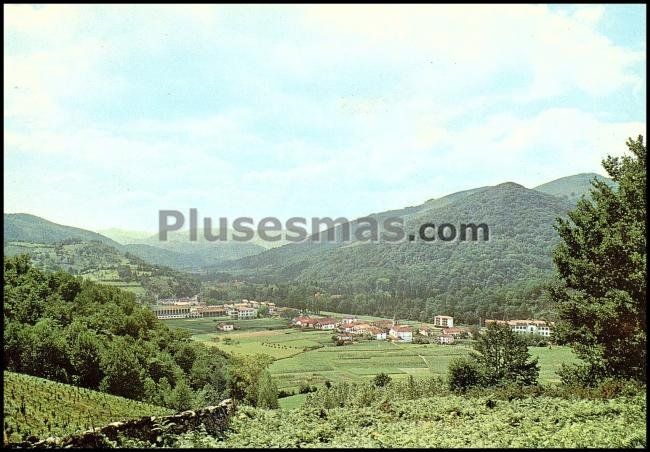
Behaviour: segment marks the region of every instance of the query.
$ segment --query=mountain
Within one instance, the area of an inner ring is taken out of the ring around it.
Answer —
[[[5,254],[9,245],[14,252],[17,248],[24,249],[27,244],[55,245],[65,243],[98,242],[113,248],[121,253],[130,253],[152,265],[163,266],[184,271],[199,271],[203,268],[262,252],[268,248],[255,243],[230,241],[224,242],[209,242],[205,240],[190,242],[186,232],[171,233],[167,242],[158,241],[158,235],[153,236],[149,233],[136,232],[117,229],[106,230],[115,240],[99,233],[69,226],[61,225],[33,215],[19,213],[17,214],[4,214],[4,240]]]
[[[21,213],[4,214],[4,243],[11,242],[26,242],[48,244],[52,244],[62,242],[67,240],[88,241],[96,241],[119,248],[120,244],[113,240],[98,233],[74,227],[57,224],[33,215]]]
[[[590,197],[591,182],[595,179],[607,183],[610,187],[615,187],[616,183],[610,179],[595,173],[583,173],[565,177],[534,187],[535,190],[565,199],[572,203],[576,203],[583,195]]]
[[[147,231],[135,231],[116,228],[112,228],[103,230],[96,231],[99,233],[123,245],[138,243],[142,243],[142,241],[147,239],[151,237],[152,233]]]
[[[286,245],[215,268],[216,273],[223,272],[254,283],[276,282],[297,284],[333,294],[343,294],[339,302],[320,298],[324,310],[391,316],[395,313],[412,318],[443,312],[461,317],[464,321],[473,322],[496,314],[509,316],[534,315],[549,312],[549,303],[543,288],[553,274],[552,249],[559,240],[553,225],[558,217],[565,217],[575,204],[561,198],[508,182],[499,185],[467,190],[398,211],[404,221],[406,233],[416,235],[415,241],[405,240],[399,243],[350,241],[317,242],[315,237],[302,243]],[[420,225],[451,223],[459,231],[461,223],[488,224],[489,241],[445,241],[438,239],[428,242],[417,239]],[[377,218],[385,218],[389,212],[372,214]],[[356,221],[351,226],[353,232],[358,225]]]

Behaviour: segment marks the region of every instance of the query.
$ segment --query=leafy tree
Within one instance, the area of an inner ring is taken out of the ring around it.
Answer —
[[[116,395],[134,399],[141,399],[144,394],[144,385],[142,379],[142,368],[133,349],[129,346],[127,341],[121,337],[115,337],[109,347],[105,349],[101,357],[101,368],[105,376],[101,382],[100,386],[100,390]]]
[[[463,392],[472,387],[481,385],[483,381],[483,376],[480,368],[476,360],[464,357],[452,359],[448,367],[448,385],[451,390],[456,391]]]
[[[192,408],[193,404],[193,394],[190,388],[185,379],[180,379],[172,392],[169,406],[179,411],[183,411]]]
[[[276,409],[279,407],[278,400],[278,389],[269,372],[266,370],[261,373],[259,380],[257,396],[257,406],[263,408],[272,409]]]
[[[255,407],[257,400],[257,387],[261,373],[273,360],[270,356],[263,354],[254,354],[256,355],[236,356],[232,356],[229,361],[227,368],[228,376],[228,389],[231,397],[236,400],[246,402]]]
[[[373,381],[375,386],[379,387],[383,387],[390,383],[392,379],[391,378],[390,376],[385,373],[381,373],[375,376]]]
[[[539,371],[538,358],[531,359],[525,339],[511,329],[508,325],[496,324],[490,324],[484,333],[480,335],[474,345],[475,354],[472,355],[482,372],[484,384],[489,386],[501,383],[513,383],[525,385],[531,385],[536,384]]]
[[[628,139],[629,154],[622,157],[609,157],[603,161],[603,166],[618,186],[616,190],[601,182],[594,181],[590,200],[584,199],[579,201],[576,209],[569,214],[569,220],[559,220],[556,227],[562,240],[554,252],[554,261],[561,278],[560,284],[551,291],[560,319],[556,332],[559,339],[572,345],[576,353],[586,363],[564,369],[563,377],[582,375],[592,382],[603,377],[629,377],[645,381],[646,352],[646,148],[640,135],[637,140]]]

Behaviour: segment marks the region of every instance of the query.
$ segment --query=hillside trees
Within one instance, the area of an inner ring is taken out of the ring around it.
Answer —
[[[618,185],[618,190],[594,180],[590,201],[583,198],[569,215],[569,220],[558,220],[556,228],[562,240],[554,251],[554,261],[561,279],[560,283],[551,293],[556,303],[560,319],[556,334],[558,338],[572,345],[577,355],[583,360],[584,364],[564,368],[564,379],[577,378],[589,384],[602,377],[621,377],[645,380],[646,350],[646,148],[640,135],[636,140],[628,139],[629,154],[622,157],[609,157],[603,161],[603,166]]]
[[[226,355],[216,350],[207,350],[202,345],[191,342],[189,332],[171,330],[155,318],[151,310],[137,303],[133,294],[122,290],[74,277],[64,272],[47,273],[35,268],[25,256],[4,258],[4,335],[3,353],[5,369],[119,395],[138,400],[145,400],[172,407],[186,406],[208,400],[211,404],[218,403],[226,390]]]

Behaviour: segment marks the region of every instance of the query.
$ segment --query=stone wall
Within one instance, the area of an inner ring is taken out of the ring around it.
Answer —
[[[218,436],[225,429],[229,416],[235,408],[230,398],[216,406],[212,406],[196,410],[190,410],[175,415],[146,417],[120,422],[113,422],[103,427],[62,438],[51,437],[44,440],[29,440],[18,443],[4,444],[11,448],[58,448],[62,447],[93,448],[106,447],[106,439],[114,441],[119,437],[125,437],[145,441],[155,445],[161,441],[161,433],[180,434],[195,430],[202,424],[208,434]]]

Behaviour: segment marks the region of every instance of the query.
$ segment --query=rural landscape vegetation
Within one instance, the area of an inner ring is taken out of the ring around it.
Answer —
[[[389,217],[401,218],[408,235],[427,222],[489,224],[489,241],[410,242],[318,241],[318,233],[299,243],[268,242],[257,236],[247,242],[190,240],[188,230],[174,232],[163,242],[157,233],[131,229],[119,222],[95,230],[64,224],[34,213],[5,212],[3,235],[3,422],[5,447],[359,448],[363,447],[646,448],[646,281],[647,277],[646,206],[647,150],[643,134],[621,136],[616,146],[600,156],[601,173],[556,174],[556,178],[534,186],[507,179],[493,185],[473,186],[398,208],[386,202],[386,210],[364,214],[379,221]]]

